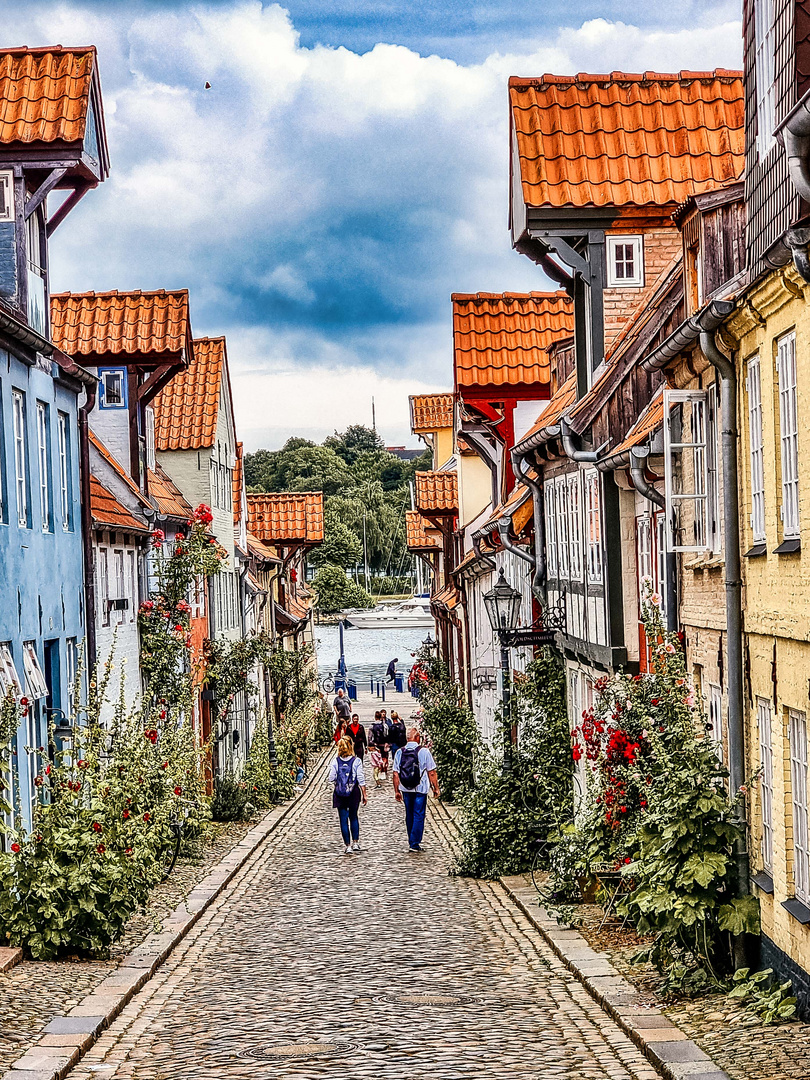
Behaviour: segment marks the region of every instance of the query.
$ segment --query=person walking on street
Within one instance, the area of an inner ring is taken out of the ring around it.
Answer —
[[[342,718],[338,720],[338,721],[333,738],[336,745],[346,733],[348,722],[346,719]]]
[[[392,711],[391,718],[391,725],[388,732],[388,738],[391,754],[392,762],[397,750],[405,746],[407,739],[406,729],[404,723],[401,719],[396,711]]]
[[[398,658],[394,658],[389,664],[387,670],[387,682],[390,683],[395,681],[396,673],[396,666],[398,662]]]
[[[374,721],[369,730],[368,739],[368,744],[370,749],[375,749],[378,753],[382,762],[381,768],[383,776],[387,775],[388,757],[387,742],[381,713],[378,709],[374,715]],[[375,770],[375,780],[379,781],[380,778]]]
[[[421,737],[417,728],[407,730],[407,741],[405,747],[396,751],[393,767],[393,782],[396,801],[404,802],[410,852],[421,852],[428,792],[432,789],[435,797],[440,798],[436,764],[431,752],[420,744]]]
[[[365,728],[360,722],[357,714],[353,714],[345,733],[352,741],[355,754],[362,763],[365,753],[368,743]]]
[[[342,689],[338,690],[333,702],[333,707],[338,721],[343,720],[350,721],[351,717],[351,706]]]
[[[338,810],[340,828],[345,847],[343,854],[350,855],[360,851],[358,810],[361,802],[364,806],[367,802],[365,777],[362,762],[353,752],[352,743],[350,737],[343,737],[338,744],[338,755],[331,763],[328,781],[334,784],[333,799],[333,807]]]

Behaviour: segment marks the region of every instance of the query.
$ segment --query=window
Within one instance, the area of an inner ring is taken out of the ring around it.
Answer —
[[[127,408],[126,370],[121,368],[119,369],[99,369],[98,373],[100,381],[99,396],[99,409],[123,409]]]
[[[666,616],[667,575],[666,520],[664,513],[656,513],[653,517],[653,536],[655,543],[655,559],[654,590],[660,598],[660,608],[663,616]]]
[[[66,643],[66,688],[67,712],[68,717],[74,717],[77,702],[76,683],[78,665],[77,646],[76,638],[67,638]]]
[[[644,282],[643,259],[643,241],[641,236],[608,236],[607,241],[607,283],[609,287],[643,286]]]
[[[767,700],[758,697],[757,704],[758,731],[761,775],[760,786],[762,831],[761,840],[761,850],[764,869],[771,872],[773,861],[773,769],[771,707]]]
[[[602,553],[600,479],[598,471],[594,470],[586,474],[585,480],[586,490],[587,536],[587,559],[588,581],[594,583],[602,583]]]
[[[42,531],[51,531],[51,476],[49,447],[50,443],[49,417],[47,403],[37,402],[37,434],[39,477],[41,521]]]
[[[154,472],[156,468],[155,437],[155,420],[153,408],[147,407],[144,412],[146,439],[146,457],[147,467]]]
[[[795,538],[799,536],[798,469],[798,431],[795,333],[789,333],[778,339],[777,348],[780,412],[781,461],[782,479],[782,499],[781,514],[784,538]]]
[[[2,170],[0,173],[0,222],[15,222],[14,196],[14,183],[13,172],[10,170]]]
[[[70,435],[69,418],[65,413],[58,412],[59,463],[60,483],[60,505],[63,530],[68,531],[72,526],[72,495],[71,484]]]
[[[718,477],[716,443],[715,394],[713,386],[709,391],[664,390],[664,440],[666,507],[670,534],[667,549],[676,552],[719,550],[719,528]]]
[[[31,641],[23,643],[23,659],[26,684],[26,691],[29,698],[38,699],[48,696],[48,687],[37,656],[35,643]]]
[[[757,149],[760,158],[765,158],[775,143],[774,133],[775,123],[776,91],[775,76],[775,23],[774,0],[754,0],[754,34],[757,132]]]
[[[19,391],[13,391],[12,397],[13,417],[13,430],[16,484],[18,522],[21,527],[28,527],[28,489],[25,402],[24,394]]]
[[[639,600],[641,614],[641,604],[645,601],[647,588],[654,589],[653,574],[651,528],[651,520],[649,514],[644,514],[636,519],[636,545]]]
[[[10,693],[17,699],[23,695],[22,685],[14,663],[9,643],[2,643],[0,647],[0,693],[4,697]]]
[[[757,354],[748,360],[746,385],[748,398],[751,490],[752,510],[750,521],[754,542],[764,542],[766,538],[765,529],[763,434],[760,358]]]
[[[807,766],[808,762],[807,745],[807,731],[805,714],[794,710],[788,710],[791,776],[792,810],[794,862],[793,868],[795,897],[806,903],[810,902],[810,862],[808,847]]]
[[[570,576],[572,580],[582,580],[582,530],[580,492],[580,474],[577,472],[569,475],[567,485],[568,510],[570,518],[569,527],[569,564]]]
[[[544,486],[544,510],[546,533],[546,548],[548,572],[550,578],[557,578],[557,550],[556,489],[554,483],[550,482]]]
[[[136,617],[138,590],[137,576],[136,555],[132,549],[127,552],[127,598],[129,602],[128,607],[128,622],[134,622]]]
[[[109,597],[109,579],[108,550],[103,547],[98,547],[96,556],[97,576],[96,584],[98,609],[101,613],[101,626],[110,626]]]
[[[557,524],[559,567],[559,578],[568,578],[569,574],[569,522],[567,510],[566,485],[566,477],[561,477],[557,479],[555,504],[557,517]]]
[[[115,622],[119,625],[125,621],[126,595],[125,566],[124,553],[123,549],[113,549],[113,578],[111,584],[111,606],[115,605]]]
[[[28,304],[28,321],[31,328],[44,336],[48,332],[47,315],[45,258],[41,207],[37,207],[26,219]]]
[[[719,685],[709,683],[708,715],[709,737],[715,745],[718,758],[723,762],[723,735],[722,712],[722,690]]]

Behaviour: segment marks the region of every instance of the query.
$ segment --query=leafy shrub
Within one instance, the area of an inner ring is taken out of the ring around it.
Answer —
[[[322,567],[312,580],[311,584],[316,596],[315,606],[318,611],[328,615],[345,609],[354,608],[374,608],[374,601],[368,593],[349,578],[340,566],[328,564]]]
[[[420,691],[421,726],[429,738],[440,778],[443,797],[454,803],[471,791],[475,783],[475,759],[479,746],[479,734],[473,714],[464,701],[463,689],[451,680],[446,666],[440,661],[423,658],[423,664],[429,664],[426,681]]]
[[[795,1017],[797,1010],[797,999],[792,994],[792,985],[790,980],[779,983],[774,982],[772,969],[767,969],[751,974],[749,968],[742,968],[735,972],[732,981],[732,988],[728,994],[729,999],[737,1000],[743,1003],[746,1009],[756,1015],[766,1024],[774,1024],[787,1021]]]
[[[253,802],[250,797],[250,791],[248,783],[230,773],[225,773],[214,777],[214,791],[211,806],[211,813],[213,820],[221,822],[244,821],[247,817],[246,808],[249,802]]]

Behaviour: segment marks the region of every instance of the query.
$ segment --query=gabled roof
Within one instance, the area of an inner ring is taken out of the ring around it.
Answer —
[[[417,510],[407,510],[406,515],[406,545],[409,550],[435,550],[440,549],[440,543],[438,537],[431,535],[427,530],[425,520]]]
[[[211,447],[215,440],[223,371],[226,365],[226,346],[224,337],[210,338],[194,339],[192,359],[187,369],[177,374],[154,399],[156,449],[160,451],[199,449]]]
[[[117,291],[55,294],[51,296],[51,329],[53,342],[67,354],[76,357],[143,357],[168,358],[167,354],[191,354],[191,335],[188,290],[169,290],[121,292]]]
[[[411,429],[414,434],[429,433],[453,427],[453,393],[440,393],[424,395],[413,395],[409,398],[411,418]]]
[[[421,512],[438,514],[457,513],[458,509],[458,492],[457,475],[455,471],[424,471],[415,473],[415,500],[417,509]]]
[[[528,206],[540,207],[679,204],[690,196],[740,178],[744,163],[744,104],[742,72],[719,70],[707,72],[579,74],[572,77],[549,75],[536,79],[514,77],[509,80],[510,105],[524,201]]]
[[[549,364],[547,350],[554,341],[570,335],[573,330],[573,306],[566,293],[559,291],[554,293],[453,294],[454,373],[456,389],[488,386],[492,387],[549,384]]]
[[[187,520],[192,518],[193,509],[160,464],[156,462],[156,470],[148,469],[148,477],[149,493],[157,504],[158,513],[164,517]]]
[[[543,412],[535,423],[517,444],[515,449],[522,449],[539,444],[545,441],[545,432],[559,424],[560,419],[576,403],[577,385],[577,376],[575,370],[568,377],[551,399]]]
[[[131,476],[112,454],[94,432],[90,429],[89,436],[89,442],[112,470],[125,485],[144,508],[151,510],[151,506]]]
[[[91,475],[90,480],[90,493],[91,517],[95,526],[129,532],[149,533],[149,526],[136,520],[132,515],[100,482],[96,477]]]
[[[260,541],[281,545],[312,546],[321,543],[324,537],[323,506],[323,494],[319,492],[300,493],[264,493],[247,495],[248,528]]]
[[[232,499],[234,524],[238,525],[241,520],[242,508],[243,472],[243,442],[236,442],[235,465],[232,474]]]

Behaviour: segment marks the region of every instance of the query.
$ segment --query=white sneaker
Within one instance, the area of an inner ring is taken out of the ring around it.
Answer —
[[[352,852],[357,853],[361,851],[362,850],[359,844],[359,842],[354,842],[351,846],[351,848]]]
[[[343,853],[345,855],[350,855],[353,853],[350,845],[347,845]]]

